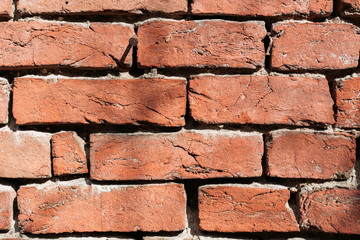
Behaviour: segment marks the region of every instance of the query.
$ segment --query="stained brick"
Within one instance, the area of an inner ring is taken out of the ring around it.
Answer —
[[[0,124],[6,124],[8,121],[8,114],[10,90],[10,86],[7,80],[5,79],[0,78]]]
[[[129,232],[144,231],[148,232],[171,231],[177,231],[182,230],[185,226],[185,197],[184,186],[180,184],[161,184],[161,185],[117,186],[50,186],[44,187],[28,186],[22,187],[18,190],[19,224],[20,228],[25,232],[36,234],[80,232]]]
[[[276,131],[270,133],[267,138],[267,153],[266,157],[267,163],[267,174],[272,177],[291,178],[333,179],[341,179],[349,177],[355,164],[356,158],[356,144],[354,136],[344,133],[310,132],[288,131]]]
[[[321,78],[293,77],[271,76],[248,76],[244,75],[228,76],[201,75],[195,76],[190,80],[189,98],[191,115],[196,121],[212,124],[280,124],[305,126],[315,123],[319,123],[330,124],[334,123],[333,112],[333,101],[330,95],[327,79]]]
[[[274,70],[287,71],[314,70],[335,70],[356,68],[358,64],[360,45],[360,37],[356,32],[356,28],[354,25],[341,23],[317,23],[285,22],[273,24],[273,39],[271,61],[271,66]]]
[[[265,37],[266,31],[264,22],[235,22],[219,20],[187,21],[162,21],[154,20],[146,22],[139,26],[138,33],[139,40],[138,51],[138,61],[141,67],[156,67],[160,68],[169,67],[226,67],[235,68],[256,69],[264,65],[265,49],[262,41]]]
[[[150,123],[165,126],[180,126],[184,125],[184,117],[186,109],[186,80],[182,79],[66,79],[20,78],[15,79],[13,113],[17,123],[21,125],[26,124],[63,124],[67,123],[78,124],[87,124],[91,123],[96,124],[106,123],[111,124],[131,124]]]
[[[98,180],[148,180],[155,179],[159,180],[170,179],[207,178],[232,177],[256,177],[261,176],[262,172],[261,160],[263,153],[263,140],[261,134],[251,134],[247,135],[228,132],[210,132],[188,132],[172,134],[137,134],[133,135],[123,134],[95,134],[90,136],[91,144],[90,152],[91,172],[91,178]]]
[[[117,64],[114,59],[120,61],[129,43],[129,39],[134,35],[134,30],[132,25],[124,24],[100,23],[93,23],[88,26],[81,24],[62,23],[39,21],[30,21],[28,22],[0,22],[0,37],[2,40],[0,43],[0,68],[14,69],[15,68],[53,66],[102,69],[107,68],[116,68]],[[131,66],[131,53],[127,57],[123,63],[124,66]]]

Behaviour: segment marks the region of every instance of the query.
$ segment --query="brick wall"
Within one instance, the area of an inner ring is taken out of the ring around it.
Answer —
[[[0,5],[0,239],[66,239],[200,240],[239,239],[273,240],[360,239],[360,77],[359,65],[360,39],[360,4],[358,0],[141,0],[1,0]]]

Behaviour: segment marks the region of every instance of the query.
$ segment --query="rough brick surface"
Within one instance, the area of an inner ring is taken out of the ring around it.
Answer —
[[[359,0],[338,0],[337,3],[339,15],[344,17],[359,18],[360,16],[360,4]]]
[[[20,132],[0,131],[0,178],[46,178],[51,177],[51,169],[50,134],[39,133],[30,131],[24,132]]]
[[[186,81],[182,79],[93,79],[56,79],[26,78],[15,79],[13,113],[18,124],[56,124],[71,123],[84,124],[93,123],[128,124],[151,123],[166,126],[180,126],[184,125],[184,118],[186,106]]]
[[[142,134],[131,135],[123,134],[99,134],[91,135],[90,161],[91,165],[91,178],[98,180],[129,180],[172,179],[203,178],[234,177],[254,177],[261,176],[262,172],[261,160],[263,153],[263,140],[261,134],[244,135],[230,132],[223,133],[209,132],[184,132],[186,133],[168,134],[154,134],[156,135]]]
[[[341,80],[337,81],[336,92],[336,105],[337,109],[336,120],[338,126],[346,128],[360,128],[360,77],[354,77],[345,80]]]
[[[0,124],[6,124],[8,121],[8,111],[9,105],[8,107],[9,102],[10,90],[10,86],[7,80],[0,78]]]
[[[13,11],[12,0],[3,0],[1,1],[0,2],[0,17],[9,18],[13,16]]]
[[[88,173],[87,162],[84,146],[85,142],[74,132],[62,132],[56,134],[52,136],[52,147],[53,167],[54,175],[79,174]]]
[[[21,187],[18,191],[18,206],[20,211],[19,220],[19,226],[23,231],[38,234],[54,233],[77,232],[124,232],[145,231],[149,232],[168,231],[179,231],[185,227],[185,194],[183,185],[179,184],[166,184],[162,185],[146,185],[121,187],[91,186],[51,186],[42,188],[32,187]]]
[[[74,1],[44,0],[19,0],[17,9],[22,14],[28,15],[49,14],[89,14],[115,14],[119,12],[129,14],[141,14],[150,12],[161,13],[180,13],[185,14],[187,11],[187,0],[120,0],[115,1],[111,0],[105,0],[101,1],[95,0],[78,0]]]
[[[313,122],[330,124],[334,122],[332,106],[333,106],[333,101],[330,95],[327,79],[319,78],[291,77],[269,76],[248,76],[244,75],[232,76],[219,76],[205,75],[203,76],[194,76],[190,81],[190,88],[189,96],[191,115],[195,120],[212,124],[276,124],[301,125],[309,125]]]
[[[348,134],[342,133],[310,132],[288,131],[276,131],[269,134],[266,141],[267,151],[266,159],[267,163],[267,175],[274,177],[289,178],[335,179],[341,179],[349,177],[355,164],[356,158],[356,144],[354,136]]]
[[[286,23],[278,23],[273,25],[273,40],[271,62],[271,67],[276,70],[286,71],[299,70],[314,70],[337,69],[348,69],[357,67],[359,58],[360,38],[356,33],[354,25],[339,23],[312,23],[288,22]]]
[[[264,22],[235,22],[219,20],[213,21],[208,20],[200,21],[155,21],[147,22],[141,25],[138,30],[139,43],[138,48],[138,61],[141,66],[146,67],[157,67],[161,68],[166,67],[228,67],[235,68],[256,69],[264,65],[265,49],[262,41],[266,35],[266,31]]]
[[[220,0],[216,1],[200,0],[193,0],[192,5],[192,14],[217,15],[234,15],[255,17],[262,16],[268,17],[289,16],[313,17],[328,16],[331,14],[333,6],[333,0],[312,0],[308,1],[296,0],[276,0],[270,1],[260,0],[247,0],[243,1],[235,0]]]
[[[300,194],[300,210],[301,226],[306,229],[311,229],[331,233],[354,234],[360,234],[360,190],[334,189],[327,190]]]
[[[93,23],[88,26],[80,24],[70,24],[50,22],[42,22],[32,21],[28,22],[0,22],[0,49],[0,68],[40,67],[45,66],[56,66],[82,68],[117,68],[114,58],[120,61],[129,43],[129,38],[134,35],[134,30],[131,25],[123,24],[99,23]],[[127,66],[131,64],[131,54],[129,53],[123,64]]]
[[[201,229],[206,231],[229,232],[283,232],[293,232],[299,230],[297,222],[294,213],[286,205],[290,197],[290,192],[286,189],[273,189],[261,188],[243,187],[235,185],[212,185],[199,188],[199,216]]]
[[[9,230],[10,230],[12,222],[13,214],[13,201],[16,195],[15,191],[9,187],[4,188],[0,186],[0,231]]]

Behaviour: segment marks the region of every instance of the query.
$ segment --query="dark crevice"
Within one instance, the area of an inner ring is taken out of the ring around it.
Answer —
[[[334,117],[336,123],[337,114],[338,110],[336,103],[336,88],[337,84],[335,79],[333,78],[327,78],[329,86],[329,91],[333,101],[334,102],[333,107]],[[333,127],[335,127],[336,124],[335,123]]]
[[[191,231],[190,233],[195,236],[200,236],[199,221],[198,211],[199,213],[198,204],[198,190],[201,182],[194,180],[191,181],[185,181],[185,190],[187,198],[187,210],[186,208],[187,215],[188,227],[189,227]]]
[[[17,20],[21,19],[21,15],[19,11],[18,10],[18,4],[19,0],[13,0],[14,8],[14,10],[13,15],[14,13],[13,20],[15,21],[19,21]]]
[[[269,139],[270,135],[268,133],[264,133],[266,134],[263,134],[263,144],[264,144],[262,160],[261,159],[262,167],[262,177],[265,178],[267,177],[267,158],[266,160],[267,156],[267,143]]]

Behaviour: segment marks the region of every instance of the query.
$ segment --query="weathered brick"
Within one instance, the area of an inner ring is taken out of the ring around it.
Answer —
[[[117,68],[114,58],[120,61],[129,43],[129,38],[134,35],[134,30],[132,25],[125,24],[95,23],[86,26],[83,24],[58,23],[52,22],[29,21],[31,22],[0,22],[0,53],[0,68],[10,68],[33,67],[54,66],[84,68],[93,68],[97,69],[106,68]],[[131,63],[131,54],[128,55],[124,62],[124,66],[129,66]]]
[[[0,231],[10,230],[12,222],[13,214],[13,201],[16,195],[16,192],[10,187],[0,186]]]
[[[296,0],[274,0],[270,1],[248,0],[243,1],[233,0],[219,0],[215,1],[203,0],[192,0],[192,14],[209,15],[233,15],[255,17],[281,17],[286,16],[309,17],[315,17],[328,16],[331,14],[333,7],[333,0],[312,0],[308,1]]]
[[[90,123],[129,124],[150,123],[165,126],[181,126],[185,124],[184,117],[186,110],[186,80],[182,79],[69,79],[17,78],[15,81],[13,101],[13,113],[17,123],[21,125],[26,124],[62,124],[67,123],[86,124]]]
[[[17,9],[22,15],[65,15],[72,14],[70,15],[87,14],[103,14],[110,15],[122,13],[129,15],[130,14],[159,13],[183,14],[187,13],[187,0],[123,0],[119,1],[105,0],[100,1],[94,0],[61,1],[57,0],[18,0]]]
[[[195,131],[172,134],[137,134],[133,135],[123,134],[94,134],[90,136],[91,143],[90,152],[91,174],[91,179],[102,180],[148,180],[155,179],[159,180],[170,179],[208,178],[231,177],[256,177],[261,176],[262,172],[261,160],[263,153],[263,140],[261,134],[239,134],[235,132],[196,132]]]
[[[321,123],[330,124],[334,123],[332,105],[333,107],[333,101],[330,95],[327,79],[321,78],[271,76],[248,76],[244,75],[228,76],[201,75],[192,77],[190,84],[189,97],[191,116],[197,121],[212,124],[275,124],[300,125],[310,125],[313,123]]]
[[[267,138],[266,144],[267,152],[266,157],[267,167],[266,174],[273,177],[290,178],[334,179],[341,179],[349,177],[355,164],[356,158],[356,144],[354,136],[344,133],[311,132],[289,131],[276,131],[270,133]]]
[[[235,68],[256,69],[264,65],[265,49],[262,41],[266,35],[266,31],[264,22],[234,22],[221,20],[183,21],[163,21],[156,20],[143,23],[138,30],[139,43],[138,48],[138,61],[141,67],[157,67],[161,68],[168,67],[226,67]]]
[[[309,230],[311,229],[330,233],[353,234],[360,234],[360,190],[336,189],[331,189],[329,190],[310,192],[306,192],[300,195],[299,204],[300,202],[300,219],[302,228]]]
[[[85,151],[84,147],[85,143],[75,132],[62,132],[56,134],[52,136],[52,147],[53,167],[54,175],[79,174],[88,173],[87,162]]]
[[[19,131],[15,132],[7,131],[0,131],[0,173],[0,178],[27,178],[31,179],[36,178],[47,178],[51,177],[51,162],[50,141],[51,135],[49,134],[30,131],[21,132]]]
[[[0,78],[0,124],[6,124],[8,121],[8,114],[10,90],[10,86],[7,80],[2,78]]]
[[[339,15],[343,17],[358,18],[360,17],[360,2],[357,0],[338,0],[337,3],[337,8]]]
[[[290,192],[286,189],[278,189],[247,187],[240,185],[212,185],[210,186],[204,186],[199,189],[199,216],[201,229],[206,231],[227,232],[290,232],[300,231],[294,213],[290,208],[286,206],[290,196]]]
[[[301,70],[324,70],[349,69],[357,67],[359,58],[360,38],[355,31],[356,26],[350,24],[338,23],[316,23],[286,22],[284,23],[278,23],[273,25],[273,41],[272,48],[271,67],[276,70],[284,71]]]
[[[9,18],[13,16],[13,11],[12,0],[1,0],[0,3],[0,17],[7,18]]]
[[[116,186],[52,186],[44,187],[28,186],[22,187],[18,190],[19,224],[20,228],[25,232],[36,234],[78,232],[125,232],[144,231],[148,232],[171,231],[177,231],[182,230],[185,226],[185,197],[184,186],[180,184],[164,184],[160,185]]]
[[[354,78],[342,79],[337,81],[336,92],[336,105],[337,109],[336,120],[338,126],[346,128],[360,128],[360,77],[352,77]]]

